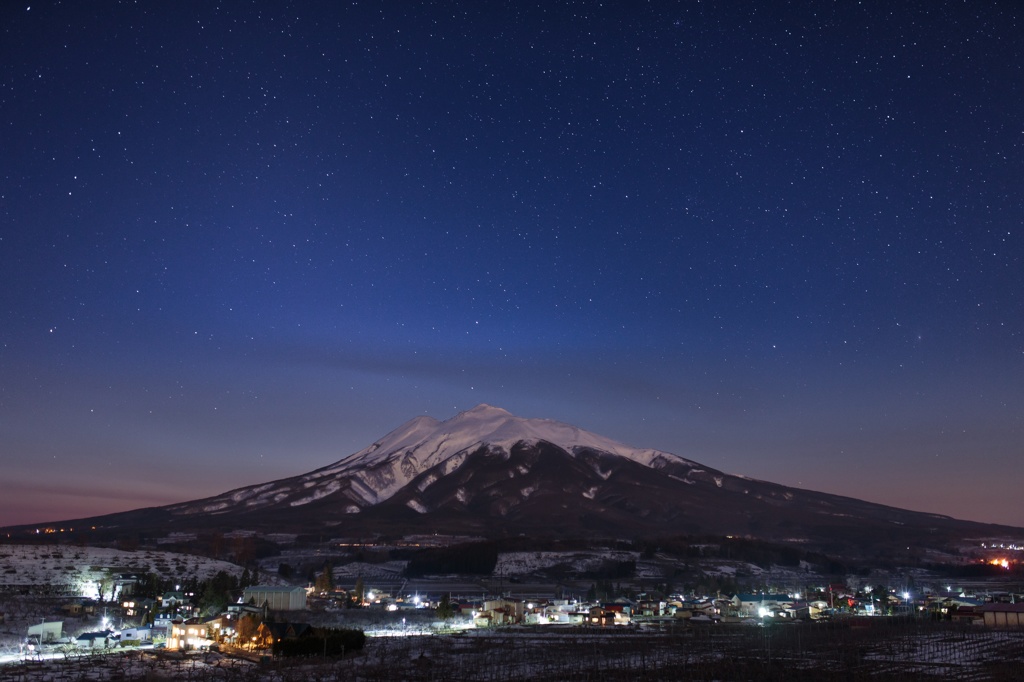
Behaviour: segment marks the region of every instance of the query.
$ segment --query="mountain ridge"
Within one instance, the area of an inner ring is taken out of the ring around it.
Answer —
[[[422,415],[409,420],[366,448],[335,462],[298,477],[238,489],[204,500],[202,511],[215,514],[231,508],[232,504],[243,503],[250,508],[270,506],[287,500],[291,506],[299,506],[342,491],[343,486],[337,483],[337,476],[352,476],[352,483],[349,488],[355,496],[347,495],[349,513],[388,500],[423,471],[447,462],[445,475],[462,465],[465,455],[480,447],[507,453],[518,443],[550,442],[571,453],[586,448],[607,452],[649,466],[661,460],[700,466],[679,456],[658,450],[633,448],[613,440],[555,420],[520,418],[501,408],[481,404],[444,421]],[[194,511],[197,501],[170,505],[173,511]],[[297,496],[291,494],[297,478],[305,494]]]
[[[250,528],[264,531],[398,536],[426,532],[494,537],[529,535],[555,537],[649,537],[688,534],[736,535],[826,547],[883,547],[996,535],[1008,532],[1024,534],[1024,530],[890,507],[842,496],[800,489],[726,473],[674,454],[652,449],[635,448],[559,421],[518,417],[500,408],[482,404],[442,421],[423,415],[412,418],[362,450],[308,473],[237,489],[203,499],[84,520],[115,533],[119,529],[181,530],[191,528]]]

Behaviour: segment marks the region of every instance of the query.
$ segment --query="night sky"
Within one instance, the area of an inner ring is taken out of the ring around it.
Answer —
[[[1024,527],[1024,8],[1017,2],[550,2],[6,2],[0,17],[0,525],[50,521],[183,501],[313,470],[353,453],[419,413],[444,419],[484,401],[523,416],[565,421],[631,445],[667,450],[724,471],[924,511]]]

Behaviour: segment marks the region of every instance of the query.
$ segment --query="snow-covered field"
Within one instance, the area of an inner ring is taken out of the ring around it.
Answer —
[[[598,551],[555,552],[549,551],[521,552],[507,552],[499,554],[497,564],[494,571],[494,575],[513,576],[526,575],[561,565],[569,566],[572,572],[578,573],[596,570],[608,562],[636,561],[640,556],[639,552],[602,550]]]
[[[956,669],[967,667],[982,667],[989,662],[999,660],[1006,648],[1024,650],[1024,633],[1009,631],[981,632],[976,631],[967,633],[945,632],[922,635],[907,635],[892,637],[865,655],[866,660],[897,665],[907,673],[926,675],[943,668]]]
[[[231,563],[198,556],[170,552],[145,550],[127,551],[108,548],[68,545],[0,545],[0,591],[26,586],[50,586],[54,593],[90,597],[97,596],[96,587],[99,580],[110,573],[155,573],[163,577],[184,581],[190,578],[206,581],[222,570],[237,577],[241,575],[243,568]]]
[[[925,624],[863,632],[842,628],[704,628],[645,631],[628,628],[517,628],[468,632],[457,635],[385,636],[369,638],[363,651],[340,660],[273,660],[262,663],[211,653],[188,654],[139,652],[43,662],[28,662],[0,669],[0,679],[39,682],[46,680],[267,680],[273,682],[420,680],[456,679],[466,681],[549,679],[598,680],[780,679],[851,680],[884,679],[928,679],[1015,680],[1024,676],[1024,638],[1021,634],[924,626]]]
[[[333,568],[332,575],[337,580],[355,579],[361,577],[365,579],[399,580],[409,561],[399,560],[393,560],[381,563],[352,562]]]
[[[797,567],[772,566],[764,568],[749,562],[716,558],[693,558],[684,562],[678,559],[662,555],[644,559],[639,552],[618,550],[558,552],[547,551],[506,552],[499,555],[494,574],[498,576],[523,576],[540,573],[556,567],[564,568],[563,573],[577,574],[599,571],[610,563],[634,561],[636,566],[635,580],[655,582],[665,580],[674,575],[685,572],[698,582],[700,576],[727,578],[754,585],[771,585],[776,586],[801,585],[821,578],[808,563]]]
[[[38,682],[48,682],[60,680],[224,680],[263,679],[256,675],[257,664],[248,660],[229,657],[213,651],[185,656],[179,652],[133,651],[61,656],[47,660],[24,660],[0,665],[0,680],[12,680]]]

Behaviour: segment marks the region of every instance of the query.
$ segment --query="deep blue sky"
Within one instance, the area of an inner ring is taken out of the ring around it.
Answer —
[[[444,418],[484,401],[525,416],[559,419],[636,446],[667,450],[732,473],[965,518],[1024,526],[1024,123],[1022,10],[1018,2],[927,2],[452,2],[4,3],[0,20],[0,525],[62,519],[191,499],[311,470],[357,451],[418,413]]]

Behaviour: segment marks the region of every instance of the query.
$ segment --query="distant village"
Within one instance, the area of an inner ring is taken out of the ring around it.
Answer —
[[[977,628],[1008,629],[1024,628],[1024,594],[1009,591],[979,594],[949,587],[899,592],[881,586],[854,590],[843,584],[824,585],[806,593],[741,592],[709,596],[645,593],[600,600],[591,595],[562,599],[552,595],[515,596],[514,591],[498,595],[464,595],[449,593],[404,593],[360,580],[346,588],[336,587],[326,570],[309,586],[267,585],[236,586],[228,576],[219,575],[201,587],[204,594],[179,589],[145,597],[141,589],[151,577],[128,573],[110,574],[110,600],[80,597],[63,600],[51,619],[28,627],[20,649],[24,658],[55,651],[94,651],[133,647],[188,651],[219,650],[252,656],[273,656],[287,651],[289,645],[309,640],[318,646],[337,634],[310,621],[323,622],[331,612],[358,610],[378,613],[376,635],[424,634],[424,622],[432,633],[511,627],[562,628],[687,628],[764,626],[826,619],[911,618],[958,622]],[[227,587],[222,605],[210,599],[218,581]],[[342,637],[352,651],[362,640]]]

